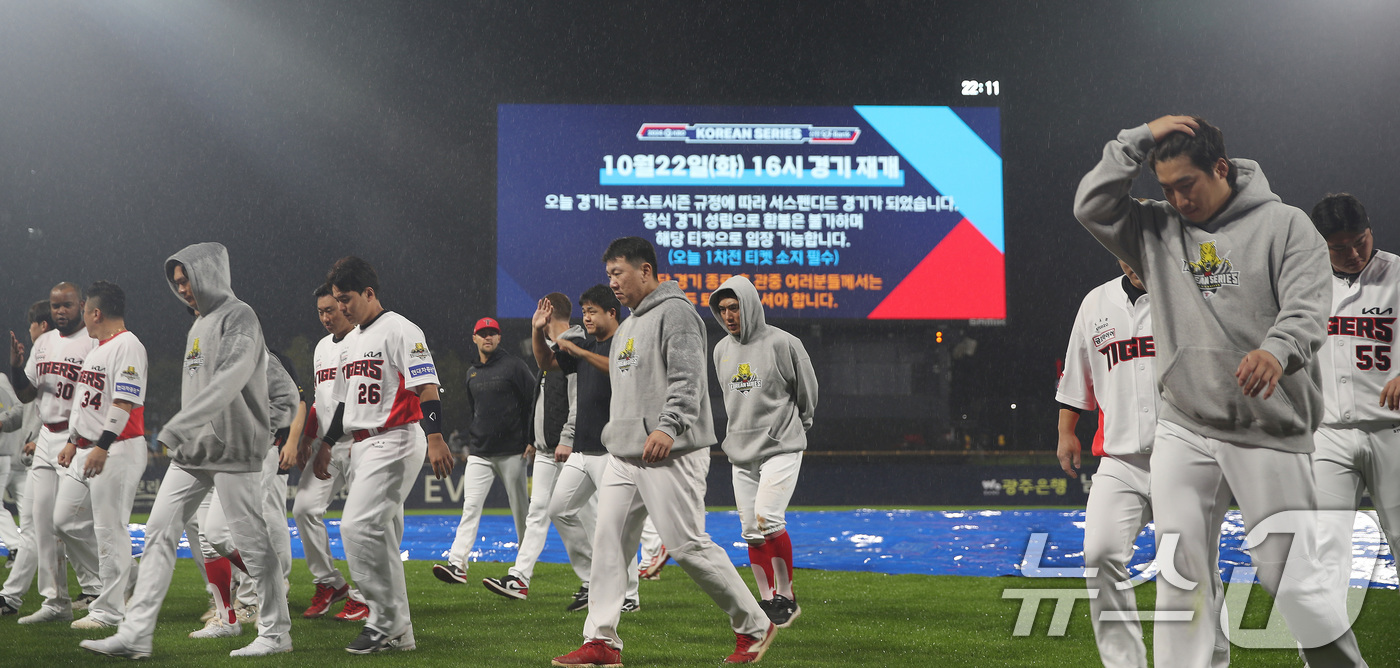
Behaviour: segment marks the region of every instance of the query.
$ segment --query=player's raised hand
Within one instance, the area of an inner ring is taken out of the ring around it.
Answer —
[[[551,302],[547,299],[541,298],[538,303],[536,312],[533,314],[531,323],[534,328],[540,330],[545,330],[552,316],[553,306]]]
[[[1182,132],[1193,137],[1199,126],[1191,116],[1169,115],[1154,120],[1148,123],[1148,127],[1155,142],[1160,142],[1169,135],[1175,132]]]
[[[1073,433],[1061,433],[1058,440],[1057,455],[1062,468],[1069,477],[1076,478],[1081,465],[1081,452],[1082,448],[1079,438]]]
[[[1246,396],[1253,397],[1259,396],[1262,391],[1262,399],[1267,399],[1271,397],[1279,380],[1283,374],[1282,366],[1272,354],[1262,349],[1257,349],[1247,354],[1242,360],[1236,372],[1237,382]]]
[[[449,476],[455,463],[451,452],[441,434],[430,434],[428,438],[428,450],[427,457],[432,467],[436,478],[440,480]]]
[[[329,471],[329,464],[331,460],[331,446],[322,443],[318,449],[312,463],[313,473],[319,480],[329,480],[333,477]]]
[[[15,335],[13,331],[10,331],[11,346],[10,347],[10,367],[18,367],[22,365],[24,361],[25,347],[18,339]]]
[[[669,454],[674,443],[674,439],[664,432],[657,430],[649,434],[644,447],[643,458],[643,462],[654,463],[664,460]]]
[[[1400,376],[1392,379],[1384,386],[1380,396],[1380,406],[1388,408],[1391,410],[1400,410]]]

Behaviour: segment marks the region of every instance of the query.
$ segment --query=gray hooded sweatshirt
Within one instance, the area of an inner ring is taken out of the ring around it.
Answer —
[[[818,383],[809,357],[801,341],[786,331],[767,325],[759,294],[749,278],[734,275],[711,294],[710,307],[717,320],[724,322],[717,305],[726,290],[732,291],[740,306],[740,333],[727,335],[715,345],[713,357],[728,417],[726,433],[722,448],[733,463],[747,464],[779,454],[806,450],[806,431],[811,427],[817,402]]]
[[[609,421],[602,432],[602,443],[613,456],[641,458],[647,436],[658,429],[675,439],[671,452],[676,455],[714,445],[716,441],[708,390],[708,379],[705,356],[706,338],[703,321],[676,282],[668,281],[661,284],[639,304],[621,324],[611,340],[609,372],[612,389]]]
[[[1319,368],[1315,354],[1324,341],[1331,302],[1330,265],[1325,244],[1304,212],[1279,201],[1255,161],[1235,159],[1236,194],[1210,221],[1199,225],[1184,220],[1168,202],[1136,200],[1128,194],[1154,141],[1146,125],[1124,131],[1106,145],[1101,162],[1080,182],[1075,201],[1075,216],[1110,251],[1133,268],[1144,281],[1153,300],[1158,382],[1163,401],[1160,418],[1224,442],[1306,454],[1314,450],[1312,435],[1323,415]],[[1245,397],[1234,375],[1244,355],[1255,349],[1264,349],[1279,361],[1285,372],[1271,398]]]
[[[228,472],[258,472],[268,449],[271,434],[267,368],[269,362],[260,323],[252,308],[234,296],[230,283],[230,268],[226,249],[218,243],[200,243],[181,250],[167,260],[164,271],[169,282],[175,263],[183,265],[194,294],[198,314],[187,336],[182,377],[181,410],[164,425],[158,438],[170,451],[174,462],[184,468]],[[171,280],[170,285],[183,306],[183,301]]]

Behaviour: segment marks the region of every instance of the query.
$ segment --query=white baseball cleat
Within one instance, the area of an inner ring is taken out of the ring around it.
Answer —
[[[149,649],[138,649],[127,646],[117,635],[101,639],[90,639],[81,641],[79,646],[84,649],[99,654],[110,656],[127,658],[136,660],[149,658],[151,653]]]
[[[21,618],[16,621],[20,624],[29,624],[44,623],[62,621],[71,621],[73,617],[71,610],[62,610],[46,606],[42,606],[35,612],[30,615]]]
[[[264,656],[275,654],[291,652],[293,648],[289,636],[283,635],[279,641],[260,636],[247,646],[230,652],[230,657],[241,657]]]
[[[90,614],[82,618],[73,621],[69,628],[77,630],[94,630],[106,628],[112,628],[117,625],[108,623],[95,618]]]
[[[204,639],[234,637],[241,635],[241,624],[237,622],[230,624],[224,623],[220,618],[216,617],[208,622],[204,628],[190,633],[188,637],[196,639]]]

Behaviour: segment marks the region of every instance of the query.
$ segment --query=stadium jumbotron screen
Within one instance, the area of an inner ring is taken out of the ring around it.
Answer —
[[[539,295],[558,290],[574,296],[605,278],[600,256],[611,238],[641,235],[656,246],[661,277],[675,279],[698,307],[728,275],[745,274],[754,279],[770,317],[911,320],[1005,319],[1006,313],[1000,108],[992,107],[901,106],[789,107],[502,105],[498,108],[497,308],[499,317],[530,318]]]

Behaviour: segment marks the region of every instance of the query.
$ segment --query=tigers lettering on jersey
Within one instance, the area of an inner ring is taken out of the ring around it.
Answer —
[[[1393,317],[1345,316],[1330,316],[1328,322],[1327,334],[1331,336],[1354,336],[1387,343],[1392,342],[1394,337],[1394,324],[1397,319]]]
[[[367,377],[374,380],[383,380],[383,367],[384,361],[381,359],[365,359],[349,363],[344,366],[344,376],[347,380],[358,376],[363,377]]]
[[[82,370],[78,377],[77,382],[88,385],[99,392],[105,390],[105,382],[106,374],[98,371],[90,370]]]
[[[70,381],[78,382],[81,369],[81,360],[74,362],[44,362],[36,364],[36,370],[39,375],[55,375]]]
[[[147,359],[144,347],[133,333],[123,332],[103,342],[88,355],[79,375],[76,392],[72,402],[71,427],[78,436],[93,441],[97,440],[106,428],[107,419],[114,401],[123,401],[129,403],[130,414],[125,427],[118,436],[119,441],[144,435],[144,410],[142,397],[147,366]],[[113,375],[108,370],[123,370]]]
[[[1155,357],[1155,345],[1151,336],[1145,336],[1110,342],[1097,351],[1104,355],[1108,362],[1108,367],[1111,371],[1118,363],[1146,357]]]
[[[336,377],[336,368],[329,368],[317,370],[315,380],[317,384],[324,382],[333,381]]]

